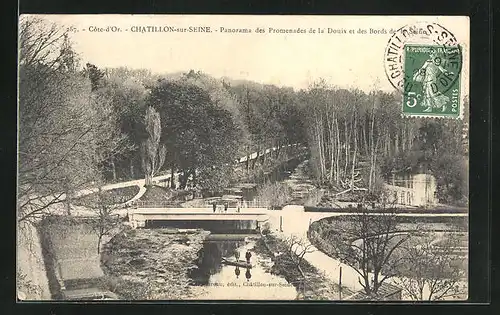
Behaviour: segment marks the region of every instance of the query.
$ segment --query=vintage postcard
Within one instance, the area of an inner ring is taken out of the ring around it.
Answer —
[[[194,300],[242,300],[417,301],[468,300],[469,18],[460,16],[308,16],[194,15],[21,15],[19,19],[19,56],[17,224],[17,300],[124,300],[131,301]]]

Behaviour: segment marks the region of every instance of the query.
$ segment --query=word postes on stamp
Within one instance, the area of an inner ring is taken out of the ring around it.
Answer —
[[[460,74],[462,67],[462,51],[455,36],[443,27],[435,23],[419,23],[419,24],[402,27],[392,35],[388,42],[384,57],[386,75],[392,85],[403,94],[402,114],[406,116],[428,116],[437,117],[460,118],[462,113],[461,106]]]

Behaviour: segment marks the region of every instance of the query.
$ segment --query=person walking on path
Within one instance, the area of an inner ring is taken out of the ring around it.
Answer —
[[[224,210],[227,214],[228,207],[228,205],[227,201],[224,205]]]
[[[213,206],[213,211],[215,214],[216,210],[216,204],[214,201]]]
[[[245,256],[246,258],[247,263],[249,264],[250,262],[251,256],[253,255],[249,252],[251,251],[247,251]]]

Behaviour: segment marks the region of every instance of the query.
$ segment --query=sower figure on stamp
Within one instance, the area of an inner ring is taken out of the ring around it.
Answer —
[[[422,83],[423,97],[423,106],[428,107],[422,112],[431,112],[433,108],[441,108],[443,113],[446,109],[446,104],[449,100],[448,96],[444,95],[438,91],[434,91],[439,75],[447,73],[447,72],[441,65],[444,61],[444,55],[434,51],[429,54],[429,59],[425,61],[421,68],[414,74],[413,79],[414,81]]]

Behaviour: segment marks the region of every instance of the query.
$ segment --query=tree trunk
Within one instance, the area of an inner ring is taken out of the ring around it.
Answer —
[[[193,178],[193,188],[195,188],[197,184],[197,177],[196,170],[195,168],[192,172]]]
[[[114,182],[116,182],[117,179],[116,168],[115,162],[113,157],[111,160],[112,176]]]
[[[349,130],[348,132],[347,119],[347,117],[344,122],[345,132],[345,156],[344,171],[343,173],[346,178],[347,176],[347,172],[349,160],[350,150],[350,139],[351,135]]]
[[[336,144],[337,149],[336,160],[336,185],[338,186],[340,183],[340,164],[341,150],[341,146],[340,133],[338,121],[339,120],[335,119],[336,128],[337,142],[337,146]]]
[[[71,215],[71,194],[69,186],[70,185],[66,182],[65,184],[66,188],[66,193],[65,202],[67,215]]]
[[[356,161],[357,147],[357,134],[356,130],[357,126],[357,122],[356,113],[354,113],[354,131],[355,129],[354,136],[354,150],[352,162],[351,182],[351,191],[354,192],[354,177]]]
[[[97,254],[100,254],[101,242],[102,242],[103,232],[101,231],[98,236]]]
[[[260,144],[257,149],[256,156],[254,160],[252,162],[252,170],[256,169],[255,168],[256,163],[258,160],[260,153]]]
[[[150,173],[149,172],[145,174],[145,186],[148,187],[152,185],[152,177]]]
[[[334,161],[335,155],[335,150],[336,148],[335,143],[334,132],[333,127],[334,123],[333,119],[335,118],[333,113],[332,121],[330,126],[329,127],[330,147],[331,145],[330,152],[330,178],[330,183],[334,182],[334,178],[335,159]]]
[[[370,149],[371,153],[370,160],[370,164],[369,183],[368,188],[369,192],[372,192],[372,188],[374,172],[375,165],[373,164],[375,163],[374,158],[375,153],[374,142],[374,135],[375,115],[375,99],[373,102],[372,114],[371,121],[370,142]]]
[[[400,140],[399,133],[396,133],[396,136],[394,148],[394,153],[396,156],[399,155],[399,142]]]
[[[179,189],[185,189],[186,187],[189,175],[189,172],[186,172],[184,169],[179,177]]]
[[[135,179],[134,168],[134,159],[131,159],[130,162],[130,175],[132,179]]]
[[[321,140],[321,144],[322,148],[321,153],[322,164],[323,172],[322,170],[323,175],[323,179],[322,180],[324,183],[327,173],[326,161],[327,147],[328,145],[326,140],[325,139],[325,131],[323,118],[322,116],[320,117],[321,121],[321,126],[320,130]]]
[[[171,189],[175,189],[175,173],[174,175],[175,170],[175,166],[173,162],[172,162],[171,166],[171,170],[170,185]]]
[[[322,183],[325,175],[325,168],[324,161],[322,135],[322,119],[320,116],[319,120],[317,117],[316,131],[318,140],[318,150],[320,169],[320,180]]]
[[[368,141],[366,133],[366,120],[365,118],[365,122],[362,127],[362,132],[364,144],[364,149],[366,156],[369,156],[369,150]]]

